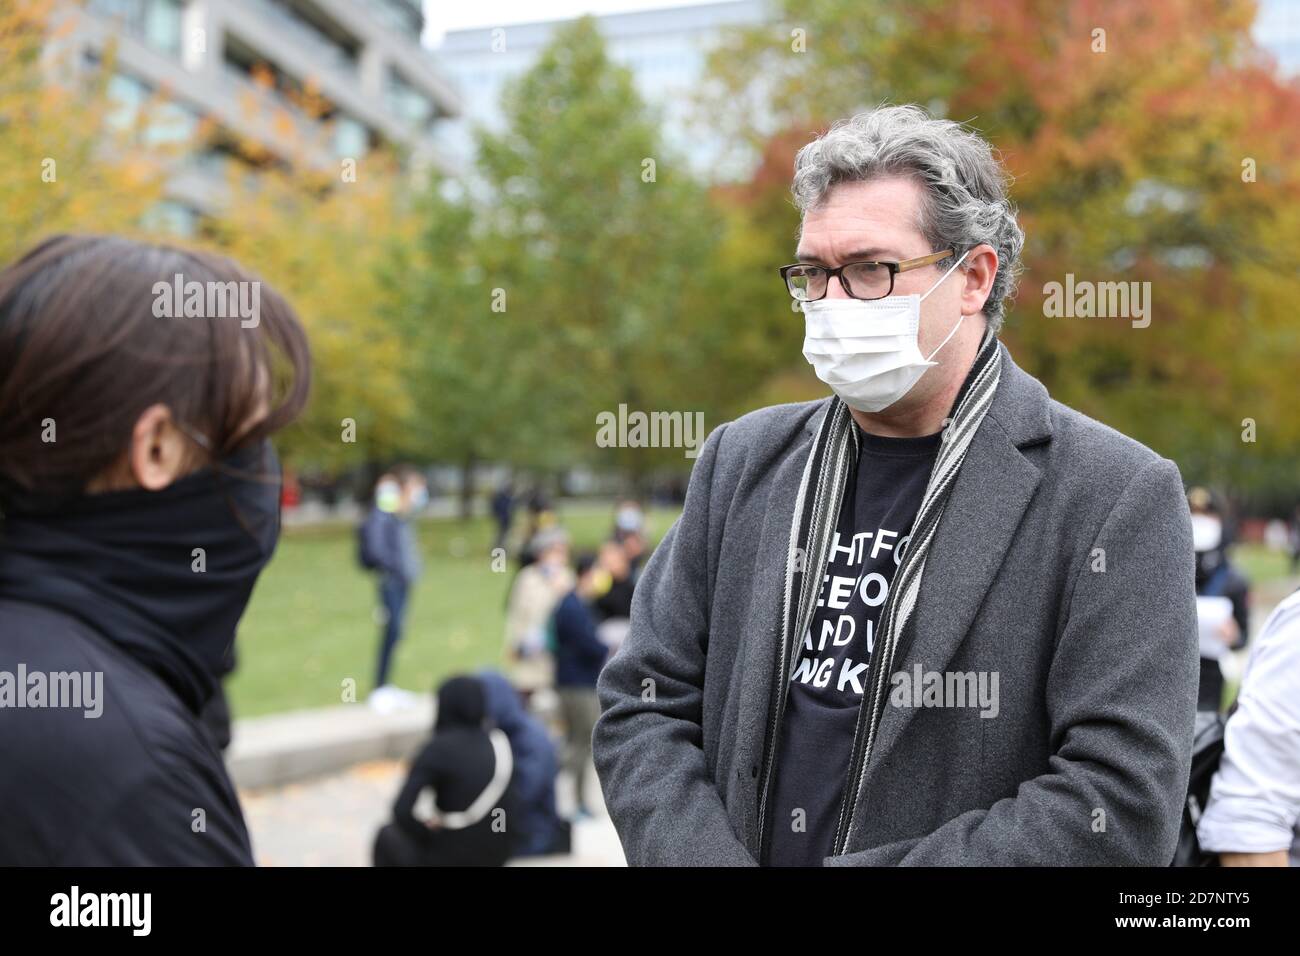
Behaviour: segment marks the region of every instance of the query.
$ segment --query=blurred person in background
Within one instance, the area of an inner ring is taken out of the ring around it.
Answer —
[[[639,501],[631,498],[626,498],[619,501],[616,507],[613,533],[612,537],[616,540],[620,540],[626,534],[643,532],[645,521],[644,511]]]
[[[628,560],[628,553],[624,546],[624,541],[606,541],[597,552],[601,567],[608,572],[610,585],[590,603],[599,624],[610,620],[626,620],[632,616],[632,594],[634,587],[632,579],[632,564]]]
[[[505,627],[504,659],[510,679],[526,696],[554,686],[554,660],[550,649],[551,641],[552,614],[559,600],[573,588],[573,576],[569,566],[569,537],[561,527],[553,526],[540,532],[530,541],[529,548],[536,557],[517,572],[508,597]]]
[[[1295,574],[1300,568],[1300,505],[1297,505],[1289,519],[1288,528],[1288,533],[1291,557],[1290,564],[1290,573]]]
[[[614,652],[621,646],[629,628],[632,602],[637,578],[645,551],[644,530],[644,511],[636,500],[628,498],[620,501],[616,507],[614,525],[610,540],[601,547],[599,554],[601,564],[610,573],[611,583],[608,590],[593,600],[592,607],[597,619],[598,633],[602,641]]]
[[[519,830],[510,824],[517,818],[517,802],[513,786],[514,759],[507,733],[489,722],[484,684],[475,676],[458,676],[447,679],[437,690],[435,727],[431,738],[416,757],[393,807],[393,820],[378,831],[373,850],[374,866],[502,866],[513,854]]]
[[[487,670],[478,674],[484,688],[488,720],[507,734],[514,759],[514,789],[518,805],[516,855],[523,856],[568,853],[570,849],[569,824],[557,813],[555,788],[558,766],[555,746],[542,723],[528,713],[517,689],[499,672]]]
[[[600,639],[612,652],[616,651],[625,638],[630,622],[631,609],[635,586],[631,564],[628,558],[628,543],[639,538],[639,532],[631,532],[621,540],[610,540],[601,545],[597,555],[599,563],[607,575],[608,586],[592,596],[590,604]]]
[[[616,512],[613,540],[622,545],[629,568],[629,579],[633,585],[639,575],[646,548],[646,539],[645,514],[639,502],[628,498],[620,504]]]
[[[493,546],[494,550],[504,548],[507,542],[514,515],[515,501],[513,486],[512,482],[507,481],[502,483],[493,496],[491,503],[491,509],[497,528]]]
[[[382,621],[375,684],[367,703],[378,713],[387,713],[413,705],[416,696],[389,683],[394,652],[403,635],[409,596],[422,571],[422,561],[411,517],[421,511],[428,502],[427,483],[419,471],[408,466],[403,466],[381,476],[376,485],[373,505],[358,530],[360,563],[366,568],[378,573],[378,591]]]
[[[1196,828],[1201,849],[1217,853],[1223,866],[1300,866],[1300,590],[1282,601],[1265,622],[1252,647],[1234,712],[1227,721],[1223,757],[1211,783],[1210,798]]]
[[[566,749],[564,765],[575,785],[575,815],[580,818],[592,815],[585,801],[593,729],[600,712],[596,689],[597,679],[609,652],[609,646],[599,638],[591,603],[609,590],[612,577],[610,569],[597,554],[583,554],[577,561],[575,587],[557,604],[554,614],[555,682],[565,729]]]
[[[541,533],[559,527],[559,519],[544,489],[540,483],[533,487],[526,500],[528,515],[528,523],[525,531],[524,544],[519,555],[520,568],[526,567],[537,559],[538,554],[534,547]]]
[[[216,697],[219,678],[229,667],[236,630],[258,576],[272,555],[280,532],[280,465],[268,438],[295,418],[307,400],[311,362],[305,332],[285,299],[240,266],[220,256],[113,237],[63,235],[46,240],[0,274],[0,673],[95,675],[97,702],[70,708],[50,699],[17,709],[0,689],[0,864],[103,866],[134,865],[253,865],[250,842],[236,793],[201,716]],[[180,277],[257,301],[257,323],[247,328],[238,316],[159,317],[160,296]]]
[[[1217,711],[1221,708],[1224,686],[1221,660],[1228,651],[1244,648],[1249,632],[1249,587],[1245,579],[1227,558],[1230,540],[1222,509],[1207,488],[1193,487],[1188,492],[1196,566],[1195,575],[1200,646],[1200,671],[1198,697],[1198,711]]]

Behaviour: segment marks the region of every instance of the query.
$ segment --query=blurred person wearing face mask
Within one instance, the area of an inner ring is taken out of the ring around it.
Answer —
[[[569,567],[569,537],[561,527],[553,526],[540,532],[530,541],[529,550],[536,557],[516,574],[507,602],[503,656],[505,669],[513,682],[526,696],[554,686],[555,666],[551,649],[552,615],[557,603],[573,586],[573,574]]]
[[[217,256],[112,237],[57,235],[0,272],[0,765],[0,865],[253,865],[250,843],[236,793],[200,717],[217,697],[219,677],[229,668],[239,619],[280,535],[280,466],[269,437],[302,411],[311,381],[306,334],[285,299],[234,262]],[[183,275],[188,283],[259,283],[259,321],[252,328],[223,315],[160,319],[154,309],[159,291]]]
[[[606,561],[622,553],[615,546],[605,548],[598,554],[584,554],[577,560],[575,585],[556,606],[554,613],[555,680],[567,744],[564,765],[574,783],[577,817],[590,816],[585,797],[589,775],[592,731],[599,712],[596,684],[600,670],[609,654],[609,646],[599,637],[592,603],[608,592],[613,582],[613,575]]]
[[[594,754],[607,805],[632,865],[969,865],[1168,864],[1176,846],[1191,758],[1197,675],[1197,633],[1190,523],[1177,464],[1051,398],[998,338],[1024,240],[999,156],[976,131],[913,106],[882,106],[837,123],[798,152],[791,191],[803,217],[793,263],[779,274],[804,333],[803,354],[831,395],[821,400],[761,409],[714,429],[695,462],[683,510],[638,579],[628,638],[600,675]],[[983,675],[986,687],[946,706],[923,707],[927,674]],[[992,675],[1014,692],[1015,707],[997,707]],[[1102,835],[1087,824],[1101,800],[1110,823]]]
[[[611,539],[601,550],[602,563],[609,569],[612,576],[611,588],[593,604],[600,621],[602,639],[613,649],[617,649],[625,635],[630,617],[632,600],[636,581],[644,553],[644,513],[639,503],[632,499],[623,499],[616,508],[614,529]]]
[[[639,502],[631,498],[620,500],[616,509],[613,536],[617,540],[628,533],[641,532],[644,528],[644,512]]]
[[[1226,652],[1244,647],[1249,633],[1249,584],[1228,558],[1229,537],[1226,530],[1222,510],[1207,489],[1196,487],[1188,492],[1196,566],[1195,574],[1201,654],[1198,699],[1198,711],[1217,711],[1221,709],[1224,684],[1221,661]]]
[[[425,478],[414,468],[404,466],[381,476],[376,485],[373,505],[358,531],[360,563],[378,574],[378,589],[382,619],[375,684],[368,701],[371,708],[380,713],[388,713],[413,705],[417,696],[390,684],[390,675],[394,651],[402,639],[410,592],[422,572],[422,561],[411,517],[423,510],[428,500]]]

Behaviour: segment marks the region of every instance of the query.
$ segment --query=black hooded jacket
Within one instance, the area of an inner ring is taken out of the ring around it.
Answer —
[[[486,701],[483,686],[477,678],[467,676],[448,679],[439,689],[434,734],[416,758],[394,806],[394,821],[400,830],[422,850],[429,865],[502,865],[513,849],[513,832],[509,824],[515,809],[513,784],[496,807],[477,823],[460,830],[431,829],[413,815],[417,800],[423,789],[432,787],[440,812],[465,811],[486,788],[494,775],[496,759],[486,726]]]
[[[3,706],[0,717],[0,865],[79,866],[170,865],[253,865],[251,847],[237,797],[209,734],[177,695],[156,675],[82,621],[45,606],[0,599],[0,676],[41,673],[87,674],[100,676],[101,693],[91,709]]]
[[[201,714],[213,699],[219,677],[228,664],[236,626],[278,534],[278,484],[239,480],[238,474],[271,474],[279,468],[267,443],[232,456],[224,473],[205,468],[158,491],[131,490],[79,497],[52,507],[5,493],[0,531],[0,865],[253,865],[250,841],[234,788]]]

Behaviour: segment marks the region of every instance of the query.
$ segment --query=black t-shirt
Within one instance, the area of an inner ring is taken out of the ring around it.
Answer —
[[[783,722],[771,797],[769,864],[819,866],[830,853],[844,788],[851,747],[880,616],[932,469],[942,435],[887,439],[858,429],[860,452],[854,475],[850,476],[812,622],[799,649]]]

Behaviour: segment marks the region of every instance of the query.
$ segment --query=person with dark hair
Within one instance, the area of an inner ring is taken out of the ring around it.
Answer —
[[[216,697],[245,604],[280,535],[280,466],[268,437],[298,416],[309,394],[310,358],[305,332],[285,299],[238,264],[215,255],[111,237],[62,235],[49,239],[0,272],[0,718],[0,865],[253,865],[250,841],[236,793],[201,715]],[[177,286],[196,291],[179,314],[169,296]]]
[[[516,854],[521,856],[569,852],[569,831],[567,822],[560,818],[556,810],[555,787],[558,765],[555,747],[544,725],[527,712],[521,694],[500,672],[486,669],[478,675],[484,689],[488,719],[508,736],[514,760],[514,788],[518,803],[518,835]]]
[[[460,676],[447,679],[438,690],[434,735],[417,756],[393,808],[393,820],[377,832],[373,850],[374,866],[501,866],[509,859],[519,835],[515,826],[517,803],[513,786],[514,760],[508,737],[502,729],[488,726],[485,687],[477,677]]]
[[[590,602],[609,589],[611,573],[594,553],[580,555],[576,563],[576,584],[561,600],[554,610],[555,680],[567,743],[564,765],[574,783],[577,817],[589,816],[585,794],[592,754],[592,733],[600,711],[596,691],[597,678],[610,650],[599,637]]]
[[[427,504],[427,488],[424,477],[419,471],[409,466],[401,466],[392,472],[382,475],[376,485],[373,505],[358,531],[360,560],[363,567],[377,572],[382,621],[375,684],[368,701],[371,708],[381,713],[389,713],[414,704],[414,696],[392,685],[389,678],[394,651],[402,638],[409,595],[422,570],[422,560],[410,518]]]

